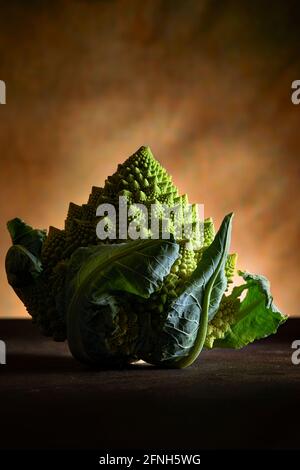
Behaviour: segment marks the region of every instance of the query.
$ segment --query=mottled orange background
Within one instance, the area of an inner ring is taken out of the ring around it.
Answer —
[[[91,185],[102,185],[106,176],[114,171],[116,166],[143,144],[149,144],[156,156],[169,171],[182,192],[188,192],[191,201],[205,203],[205,211],[219,224],[223,215],[232,210],[236,213],[232,246],[239,254],[240,267],[269,276],[277,305],[290,315],[299,315],[299,262],[300,196],[299,179],[300,138],[300,106],[291,104],[291,81],[300,79],[299,2],[295,1],[130,0],[32,1],[11,0],[0,4],[0,79],[5,80],[7,88],[7,104],[0,107],[1,209],[1,274],[0,285],[1,317],[26,315],[24,307],[7,284],[3,266],[5,253],[11,242],[4,223],[17,215],[36,227],[62,226],[69,202],[86,202]]]

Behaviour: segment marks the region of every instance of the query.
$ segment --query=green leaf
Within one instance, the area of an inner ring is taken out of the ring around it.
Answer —
[[[26,287],[34,282],[39,276],[42,271],[42,266],[40,260],[25,248],[19,245],[12,245],[6,254],[5,265],[6,271],[9,284],[14,288],[19,288]]]
[[[29,252],[38,257],[41,251],[42,245],[46,237],[46,230],[34,229],[19,218],[16,218],[11,220],[7,223],[7,227],[10,233],[13,245],[20,245],[27,249]]]
[[[273,303],[273,298],[271,294],[269,281],[263,276],[239,271],[240,274],[247,283],[234,288],[229,298],[236,299],[240,297],[243,292],[246,292],[246,296],[238,305],[238,309],[235,315],[234,322],[223,339],[215,341],[214,347],[241,348],[254,341],[268,336],[276,332],[279,326],[286,321],[288,317],[279,310]]]
[[[138,317],[144,314],[137,309],[137,299],[149,298],[150,294],[157,290],[178,256],[179,246],[171,240],[137,240],[122,244],[106,245],[88,248],[80,248],[71,256],[69,271],[66,284],[70,286],[67,293],[67,301],[69,305],[67,316],[67,322],[68,340],[71,351],[75,357],[86,362],[100,364],[120,362],[134,354],[137,343],[131,340],[135,330],[142,323],[147,324],[146,314],[140,323]],[[127,329],[128,324],[132,326]]]
[[[223,283],[224,269],[230,244],[232,220],[233,214],[229,214],[225,217],[213,242],[204,253],[197,267],[183,292],[171,305],[161,333],[153,332],[153,345],[149,349],[149,353],[145,355],[145,360],[169,367],[176,367],[181,368],[186,367],[193,363],[200,353],[202,349],[206,335],[208,319],[216,310],[226,287],[227,282]]]

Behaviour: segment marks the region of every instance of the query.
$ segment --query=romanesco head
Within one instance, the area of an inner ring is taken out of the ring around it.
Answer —
[[[192,205],[192,231],[187,234],[183,231],[178,236],[175,224],[183,226],[188,205],[187,195],[180,195],[169,174],[154,157],[149,147],[142,146],[123,163],[118,165],[116,172],[107,178],[103,188],[93,186],[87,202],[81,205],[70,203],[63,230],[50,226],[47,236],[43,240],[40,256],[42,267],[42,272],[34,286],[24,286],[23,290],[17,292],[24,302],[29,312],[45,334],[52,336],[58,340],[65,339],[66,333],[65,319],[66,309],[63,300],[63,292],[68,263],[71,256],[79,247],[124,242],[123,238],[100,240],[96,234],[96,228],[99,218],[96,214],[97,207],[104,203],[110,203],[115,207],[117,221],[119,214],[119,198],[123,197],[132,209],[138,204],[143,204],[148,210],[148,226],[151,222],[151,217],[157,218],[160,223],[167,220],[167,228],[175,237],[180,246],[179,255],[160,289],[156,292],[141,307],[151,313],[153,321],[159,324],[173,299],[177,297],[194,270],[205,249],[213,242],[215,231],[212,219],[206,219],[204,223],[204,237],[194,228],[198,226],[198,216],[196,205]],[[13,224],[9,231],[22,228],[23,232],[31,230],[25,223]],[[166,217],[165,208],[171,208],[175,206],[180,207],[182,211],[176,214],[170,212]],[[232,277],[232,264],[230,260],[227,267],[228,279]],[[131,340],[125,335],[124,331],[118,336],[119,340]],[[113,230],[112,221],[107,219],[108,230]],[[127,220],[128,224],[132,219],[132,214]],[[133,214],[138,215],[138,208]],[[151,237],[151,231],[147,234]]]

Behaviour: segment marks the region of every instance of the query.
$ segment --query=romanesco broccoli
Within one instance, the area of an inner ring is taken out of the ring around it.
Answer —
[[[228,294],[227,290],[234,277],[237,255],[228,253],[232,215],[226,216],[217,235],[211,218],[205,219],[203,234],[198,230],[199,222],[196,206],[192,206],[191,232],[178,233],[178,226],[183,227],[189,205],[187,195],[180,195],[170,176],[153,156],[149,147],[142,147],[118,167],[117,171],[106,179],[104,187],[93,187],[86,203],[81,206],[70,202],[63,230],[51,226],[47,232],[33,229],[18,218],[8,222],[13,244],[6,256],[6,269],[9,282],[42,332],[58,341],[68,338],[72,353],[81,360],[94,363],[123,364],[142,358],[154,363],[186,366],[199,354],[204,342],[207,349],[216,345],[238,347],[275,330],[286,317],[267,303],[268,297],[265,290],[263,300],[267,320],[263,328],[247,325],[249,335],[244,332],[246,322],[243,316],[243,303],[236,294]],[[143,233],[143,240],[125,239],[117,236],[124,227],[119,227],[120,197],[132,210],[127,217],[126,226],[134,220]],[[110,204],[116,209],[116,223],[107,215],[98,217],[97,208],[103,204]],[[117,233],[116,239],[96,237],[99,220],[104,222],[106,233]],[[151,222],[154,217],[159,223],[159,239],[151,241]],[[257,292],[259,280],[255,278],[246,286],[250,293]],[[166,215],[164,208],[181,207],[180,213]],[[168,242],[162,238],[162,226],[166,226],[171,238]],[[145,215],[136,204],[142,204],[148,209],[145,229]]]

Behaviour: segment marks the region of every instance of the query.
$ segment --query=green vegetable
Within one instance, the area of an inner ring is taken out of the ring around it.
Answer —
[[[105,367],[122,366],[140,359],[164,367],[186,367],[195,361],[203,347],[241,347],[257,339],[273,333],[286,318],[273,304],[268,284],[265,278],[243,273],[245,285],[234,287],[230,295],[228,289],[234,278],[237,254],[229,254],[232,214],[226,215],[216,235],[212,218],[205,219],[202,237],[196,207],[192,206],[189,231],[181,230],[187,218],[189,206],[187,196],[179,194],[166,170],[156,161],[148,147],[142,147],[122,164],[113,175],[108,177],[103,188],[93,187],[87,203],[80,206],[70,202],[64,230],[50,227],[48,232],[33,229],[18,218],[7,223],[13,243],[6,256],[6,269],[8,281],[22,301],[43,333],[59,341],[67,339],[72,353],[78,359],[84,362]],[[125,225],[119,217],[124,208],[119,201],[127,202],[129,209]],[[114,214],[109,212],[97,214],[97,207],[102,204],[111,204]],[[127,237],[127,228],[142,237],[136,241]],[[153,239],[153,223],[155,219],[158,223],[158,239]],[[179,212],[167,214],[165,208],[179,207]],[[99,230],[108,236],[104,239],[97,238]],[[146,215],[138,204],[143,204],[148,211]],[[240,298],[243,292],[247,292],[245,299]],[[169,239],[163,238],[166,233],[170,235]],[[153,203],[156,208],[151,212]]]
[[[238,271],[246,283],[239,286],[235,287],[230,295],[223,297],[219,310],[208,327],[208,333],[206,337],[205,346],[209,348],[216,347],[220,347],[241,348],[254,341],[265,337],[272,333],[275,333],[279,325],[286,320],[286,316],[282,314],[274,304],[270,291],[270,286],[268,280],[263,276],[255,275],[245,272]],[[241,295],[246,292],[246,297],[242,300],[240,299]]]
[[[224,220],[213,242],[204,253],[195,270],[186,284],[182,293],[174,300],[166,311],[166,316],[161,331],[154,331],[152,344],[149,353],[142,358],[152,363],[163,364],[168,366],[185,367],[193,363],[201,351],[205,340],[208,320],[214,314],[218,307],[227,284],[225,274],[225,266],[230,240],[232,215],[230,213]]]
[[[69,274],[67,280],[68,290],[67,295],[68,307],[68,336],[70,349],[74,356],[83,361],[106,365],[106,362],[121,364],[138,358],[146,336],[144,332],[145,314],[142,309],[144,304],[138,302],[149,298],[151,294],[161,287],[162,282],[178,255],[179,247],[176,243],[166,240],[149,240],[134,241],[127,243],[78,249],[71,257]]]

